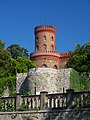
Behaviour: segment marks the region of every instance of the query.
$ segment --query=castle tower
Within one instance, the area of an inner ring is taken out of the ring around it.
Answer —
[[[35,35],[35,52],[34,52],[30,54],[30,58],[31,60],[36,62],[38,68],[39,67],[44,67],[53,68],[57,68],[55,69],[59,68],[59,55],[60,54],[56,53],[56,28],[52,26],[48,25],[41,25],[43,26],[39,26],[35,27],[34,31]]]
[[[56,51],[56,28],[52,26],[48,25],[42,25],[44,26],[39,26],[35,27],[35,33],[34,31],[35,35],[35,51],[43,52],[50,51],[52,52]]]

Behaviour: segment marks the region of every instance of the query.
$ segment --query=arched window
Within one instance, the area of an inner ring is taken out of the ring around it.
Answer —
[[[45,68],[48,66],[45,64],[43,64],[42,67]]]
[[[38,36],[36,38],[38,41]]]
[[[44,40],[46,40],[46,35],[44,35]]]
[[[36,51],[39,51],[39,46],[37,44],[36,49]]]
[[[56,69],[57,69],[57,65],[54,65],[53,68]]]
[[[54,39],[53,35],[51,38],[52,42]]]
[[[55,46],[51,45],[51,51],[54,51],[54,47]]]
[[[43,50],[46,51],[47,49],[47,47],[44,43],[43,48]]]

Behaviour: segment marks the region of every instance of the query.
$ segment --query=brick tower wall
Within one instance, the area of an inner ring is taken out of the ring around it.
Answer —
[[[46,26],[41,26],[35,27],[35,33],[34,31],[35,35],[35,51],[43,52],[46,51],[56,51],[56,28],[51,26],[45,25]]]

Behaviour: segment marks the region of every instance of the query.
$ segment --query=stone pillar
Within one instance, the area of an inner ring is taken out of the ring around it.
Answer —
[[[73,89],[68,89],[66,90],[67,92],[67,99],[66,97],[67,104],[66,102],[67,108],[72,108],[72,104],[74,96],[73,97],[74,93],[73,95],[74,91]]]
[[[22,99],[20,94],[18,93],[16,94],[16,98],[15,102],[16,106],[15,105],[16,109],[15,107],[16,111],[20,110],[21,106],[21,103]]]
[[[47,106],[47,102],[46,95],[49,93],[45,91],[41,92],[40,93],[40,110],[45,110]]]

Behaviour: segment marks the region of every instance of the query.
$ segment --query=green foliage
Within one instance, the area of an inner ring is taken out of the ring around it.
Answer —
[[[0,41],[0,48],[4,49],[5,45],[5,44],[1,39]]]
[[[27,56],[28,56],[27,49],[22,48],[18,45],[14,44],[16,45],[11,45],[11,46],[6,49],[8,50],[4,50],[5,43],[0,40],[0,96],[3,95],[4,90],[8,87],[10,91],[10,96],[13,96],[15,92],[16,80],[16,76],[17,72],[19,73],[23,73],[28,71],[29,69],[34,67],[36,66],[35,63],[30,60]]]
[[[12,44],[12,45],[7,48],[7,49],[10,53],[12,58],[16,59],[18,56],[23,57],[24,56],[28,57],[28,50],[19,46],[18,44]]]
[[[17,67],[17,73],[22,73],[26,72],[31,68],[35,68],[36,66],[36,64],[26,57],[19,57],[15,60],[17,61],[16,69]]]
[[[69,67],[74,69],[76,70],[72,70],[71,73],[71,82],[70,87],[76,91],[85,91],[90,90],[90,79],[88,73],[90,70],[90,43],[86,43],[85,45],[81,46],[78,44],[77,45],[75,51],[71,52],[70,55],[70,61],[69,59],[68,65]],[[79,72],[76,72],[77,71]]]
[[[14,100],[9,101],[7,100],[6,104],[4,101],[0,100],[0,111],[15,111],[15,102],[12,101]]]
[[[10,96],[14,96],[15,88],[15,84],[16,76],[10,76],[8,77],[4,77],[0,78],[0,97],[2,95],[4,91],[7,87],[7,85],[10,91]]]
[[[86,43],[86,44],[82,46],[81,47],[78,43],[75,50],[76,51],[70,52],[70,58],[68,64],[69,67],[75,69],[77,71],[82,72],[89,71],[90,69],[90,43]]]
[[[71,76],[70,79],[70,88],[75,90],[76,92],[79,91],[90,91],[90,78],[88,76],[87,72],[80,73],[76,71],[73,69],[72,68],[70,75]]]
[[[23,111],[28,110],[29,106],[29,103],[27,101],[26,105],[24,99],[21,104],[20,110]]]

